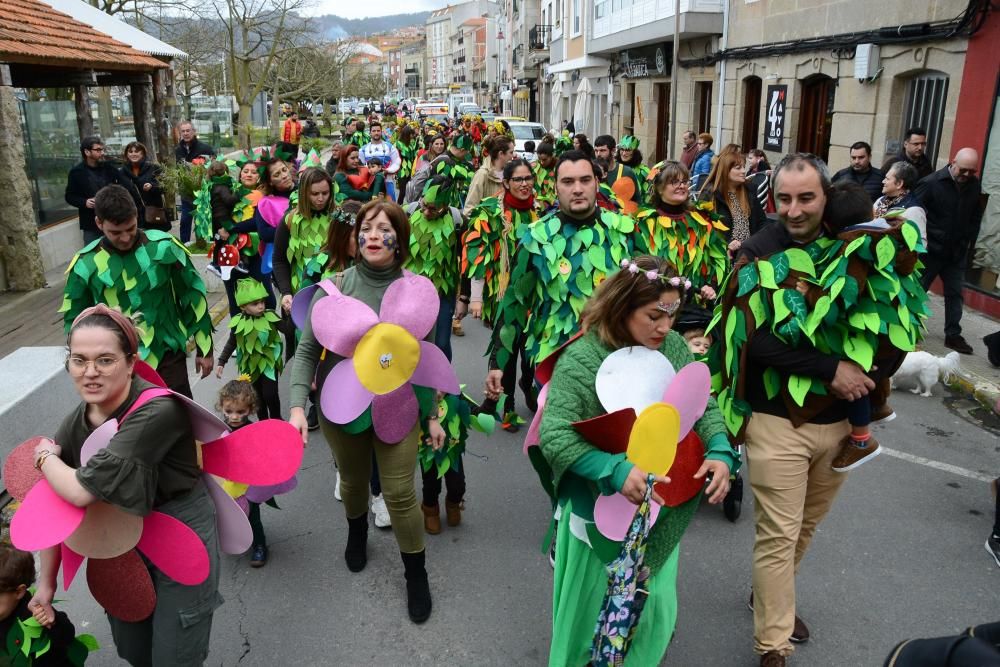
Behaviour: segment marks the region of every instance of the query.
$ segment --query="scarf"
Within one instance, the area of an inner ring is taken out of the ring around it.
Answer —
[[[527,199],[519,199],[513,195],[509,190],[505,190],[503,198],[504,207],[517,210],[524,211],[532,210],[534,206],[534,194],[530,195]]]
[[[908,193],[904,192],[894,197],[884,196],[877,200],[874,207],[874,218],[880,218],[884,217],[885,213],[894,208],[905,198]]]

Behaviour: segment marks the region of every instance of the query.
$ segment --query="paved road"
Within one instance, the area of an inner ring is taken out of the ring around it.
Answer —
[[[435,607],[429,623],[416,627],[406,619],[402,566],[391,533],[372,529],[367,569],[358,575],[349,573],[341,558],[347,534],[342,508],[332,497],[334,471],[330,454],[317,431],[306,453],[299,490],[281,500],[282,510],[263,510],[272,559],[264,569],[251,570],[246,557],[225,557],[222,592],[228,601],[216,615],[209,665],[544,665],[549,637],[551,570],[538,548],[548,520],[546,499],[520,450],[521,438],[501,432],[488,439],[474,433],[466,458],[469,487],[464,525],[428,538],[428,562]],[[799,578],[799,612],[810,625],[814,639],[798,651],[793,665],[877,665],[900,638],[950,633],[997,617],[999,572],[982,547],[993,516],[987,480],[1000,471],[1000,425],[983,423],[971,404],[938,391],[933,399],[897,394],[892,401],[901,417],[877,434],[896,455],[884,455],[852,474],[828,520],[821,526]],[[664,664],[686,667],[756,665],[751,649],[752,619],[744,604],[749,593],[753,503],[748,499],[742,519],[731,525],[716,507],[703,506],[683,541],[680,574],[680,616],[675,639]],[[65,597],[70,617],[98,637],[104,648],[89,665],[118,665],[103,616],[79,581]],[[467,321],[468,336],[453,340],[460,377],[472,387],[480,386],[484,372],[485,328]],[[40,405],[39,433],[52,428],[66,405]],[[220,383],[212,377],[196,384],[195,397],[210,406]]]

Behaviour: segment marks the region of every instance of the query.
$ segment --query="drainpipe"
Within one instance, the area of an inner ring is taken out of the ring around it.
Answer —
[[[725,92],[726,70],[727,61],[723,58],[720,63],[719,80],[719,92],[717,116],[718,138],[722,146],[723,113],[725,98]],[[720,50],[725,50],[728,46],[728,29],[730,0],[723,0],[723,19],[724,23],[720,46]],[[748,147],[742,147],[745,152]]]
[[[669,141],[668,155],[674,154],[671,152],[676,149],[677,111],[678,90],[679,56],[679,31],[680,9],[680,0],[675,0],[674,9],[674,27],[672,49],[672,61],[670,95],[670,108]]]

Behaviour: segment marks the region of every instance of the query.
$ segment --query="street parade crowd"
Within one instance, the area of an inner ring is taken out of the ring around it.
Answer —
[[[812,154],[789,154],[772,168],[761,151],[732,144],[715,149],[712,135],[684,132],[681,158],[647,166],[635,136],[552,134],[516,153],[509,124],[470,116],[448,124],[390,115],[349,120],[326,165],[315,151],[299,155],[297,117],[286,121],[279,144],[225,160],[197,138],[190,122],[181,123],[178,159],[207,163],[203,187],[183,204],[180,240],[162,225],[162,196],[144,147],[130,143],[121,174],[106,173],[99,138],[87,138],[66,195],[79,205],[87,243],[69,266],[62,311],[68,336],[67,370],[82,400],[52,437],[25,442],[5,463],[4,478],[21,505],[10,528],[14,547],[0,548],[0,578],[14,597],[3,610],[33,636],[32,664],[83,664],[90,643],[53,604],[60,569],[67,587],[86,557],[90,591],[107,612],[118,655],[133,665],[198,665],[206,661],[219,584],[220,553],[250,553],[253,568],[269,559],[262,507],[294,489],[304,441],[319,428],[336,462],[335,496],[343,505],[348,537],[343,559],[351,573],[365,570],[370,512],[377,527],[391,527],[399,547],[410,620],[422,624],[433,612],[425,534],[436,534],[446,526],[461,526],[466,484],[462,455],[470,432],[525,431],[525,452],[551,502],[553,593],[550,665],[657,665],[666,655],[677,617],[678,546],[703,497],[735,521],[742,509],[744,479],[754,493],[753,648],[763,666],[782,666],[810,630],[796,614],[795,582],[801,560],[848,473],[880,453],[870,425],[893,417],[887,380],[922,339],[930,278],[944,278],[948,344],[962,353],[958,247],[978,234],[978,155],[964,148],[940,171],[924,163],[921,128],[909,130],[903,153],[883,173],[871,166],[868,144],[852,145],[852,165],[832,179],[826,165]],[[451,363],[451,336],[462,336],[469,316],[491,327],[482,392],[463,393]],[[209,267],[225,284],[230,314],[226,346],[216,354],[205,286],[186,245],[191,232],[209,242]],[[997,665],[999,627],[993,624],[950,639],[951,664]],[[202,378],[234,361],[240,378],[224,384],[213,407],[193,403],[187,365],[189,345]],[[895,665],[921,665],[942,651],[940,642],[910,642],[894,650]],[[1000,567],[1000,509],[986,546]],[[36,587],[34,570],[24,551],[42,553]],[[282,375],[289,376],[288,407],[278,399]]]

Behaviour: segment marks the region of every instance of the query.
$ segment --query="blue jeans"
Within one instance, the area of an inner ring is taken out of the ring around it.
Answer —
[[[194,202],[182,199],[180,209],[181,213],[180,222],[180,241],[185,244],[191,240],[192,225],[193,225]]]
[[[437,320],[435,328],[434,343],[445,355],[450,362],[452,358],[451,340],[452,330],[451,329],[455,306],[455,300],[454,296],[449,296],[439,295],[440,306]]]

